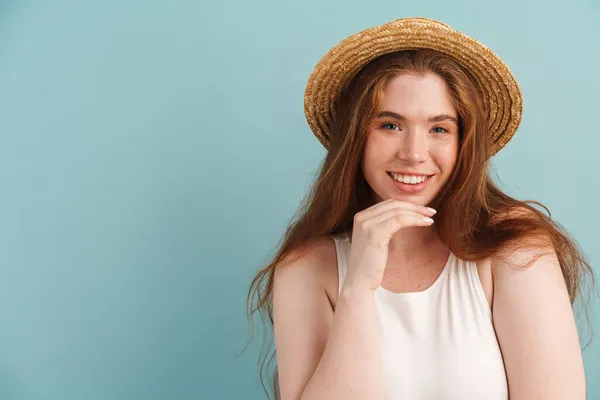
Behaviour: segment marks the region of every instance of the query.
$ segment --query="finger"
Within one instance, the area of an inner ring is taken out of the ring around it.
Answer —
[[[403,228],[411,226],[430,226],[433,222],[433,220],[421,214],[407,210],[396,209],[391,210],[361,224],[361,229],[368,238],[371,243],[379,246],[388,244],[392,236],[398,231]]]
[[[390,210],[400,208],[415,212],[418,212],[426,216],[432,216],[436,213],[433,209],[423,206],[411,203],[393,199],[388,199],[378,204],[360,212],[360,219],[364,221],[386,212]]]
[[[422,220],[429,224],[431,224],[433,220],[426,216],[420,213],[413,211],[400,208],[395,208],[397,209],[392,209],[374,217],[366,223],[373,226],[381,225],[385,223],[390,219],[396,219],[402,222],[405,218],[408,221],[412,221],[416,218],[418,220]]]
[[[409,227],[420,226],[425,227],[429,226],[433,223],[433,219],[424,216],[417,213],[411,214],[399,214],[393,215],[380,223],[379,228],[384,235],[388,242],[393,235],[398,231],[404,228]]]

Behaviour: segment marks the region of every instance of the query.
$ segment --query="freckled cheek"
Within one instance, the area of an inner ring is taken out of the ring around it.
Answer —
[[[397,150],[397,145],[391,141],[381,140],[375,140],[371,139],[367,144],[365,151],[365,158],[367,162],[373,164],[378,163],[385,162],[394,156]]]
[[[454,165],[456,161],[457,155],[457,151],[456,147],[450,143],[439,143],[439,142],[431,145],[428,149],[429,155],[432,160],[442,168],[446,169],[450,166]]]
[[[444,175],[450,175],[455,167],[457,159],[455,154],[448,154],[447,152],[445,153],[438,154],[433,157],[436,162],[441,169]]]

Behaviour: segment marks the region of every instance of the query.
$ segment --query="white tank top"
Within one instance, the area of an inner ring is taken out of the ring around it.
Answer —
[[[374,300],[378,323],[382,362],[388,400],[508,400],[508,387],[503,360],[493,325],[492,314],[479,279],[476,263],[459,260],[452,252],[441,274],[429,288],[419,292],[393,293],[380,286],[376,291]],[[336,245],[339,282],[337,291],[341,290],[346,273],[350,242],[347,232],[332,236]]]

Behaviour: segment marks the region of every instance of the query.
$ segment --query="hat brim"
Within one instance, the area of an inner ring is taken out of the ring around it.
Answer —
[[[315,135],[325,148],[329,149],[331,122],[334,118],[333,107],[347,81],[371,61],[380,56],[393,52],[423,48],[431,49],[447,54],[471,72],[484,95],[483,101],[492,142],[492,155],[496,154],[514,135],[521,121],[523,102],[521,90],[513,74],[501,59],[485,45],[439,21],[420,17],[400,19],[353,34],[330,49],[317,64],[307,82],[304,98],[304,108],[308,124]]]

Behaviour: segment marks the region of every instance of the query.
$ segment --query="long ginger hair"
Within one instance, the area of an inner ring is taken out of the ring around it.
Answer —
[[[595,285],[594,273],[578,244],[561,225],[554,221],[546,207],[534,200],[517,200],[504,193],[491,178],[490,157],[492,144],[487,123],[482,92],[470,72],[447,55],[430,49],[418,49],[386,54],[369,63],[347,84],[334,105],[335,112],[328,151],[318,171],[318,175],[281,240],[269,264],[258,271],[251,283],[247,298],[248,321],[251,326],[250,343],[254,329],[254,312],[259,311],[264,326],[273,327],[272,300],[274,269],[285,259],[298,257],[314,239],[346,231],[351,232],[354,214],[373,205],[372,191],[362,174],[361,160],[369,127],[380,110],[384,88],[391,79],[402,73],[423,74],[433,72],[444,79],[450,91],[453,103],[459,117],[459,151],[457,163],[451,176],[430,205],[438,210],[434,226],[445,245],[458,257],[464,260],[477,262],[498,256],[500,248],[507,244],[530,243],[551,243],[558,257],[572,306],[578,296],[584,301],[586,319],[592,336],[589,314],[590,296]],[[263,369],[267,357],[263,341],[259,368],[261,384],[270,399],[264,381]],[[272,391],[275,399],[280,400],[277,366],[272,375]],[[582,290],[586,282],[590,285],[588,291]],[[274,350],[268,362],[269,366],[275,355]],[[544,209],[546,213],[539,210],[535,205]],[[270,326],[264,320],[267,316]],[[587,273],[590,279],[584,279]]]

